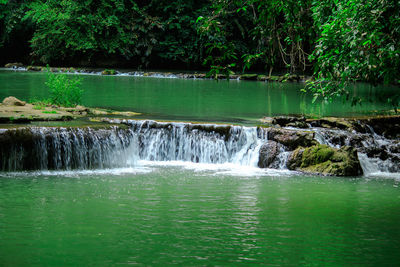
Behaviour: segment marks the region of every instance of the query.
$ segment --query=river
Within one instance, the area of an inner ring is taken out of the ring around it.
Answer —
[[[143,113],[142,118],[151,119],[182,120],[189,120],[213,122],[249,122],[255,124],[257,120],[265,116],[304,114],[314,116],[346,116],[364,115],[371,112],[387,110],[391,108],[386,99],[397,88],[385,87],[375,87],[364,84],[355,84],[352,89],[352,95],[369,99],[373,99],[373,102],[366,101],[362,105],[352,106],[350,102],[344,102],[340,98],[331,103],[321,102],[312,103],[312,95],[301,93],[300,89],[304,87],[304,83],[273,83],[232,80],[228,81],[224,80],[185,79],[120,76],[82,75],[83,105],[121,110],[129,110]],[[12,95],[27,101],[36,98],[47,98],[49,93],[48,89],[45,84],[46,74],[42,73],[0,70],[0,99]]]
[[[126,142],[128,149],[110,158],[105,157],[119,147],[118,134],[109,136],[105,144],[93,133],[86,134],[100,143],[90,142],[91,162],[75,162],[87,144],[81,141],[79,130],[53,132],[55,142],[43,138],[55,151],[63,146],[65,157],[43,162],[45,151],[38,143],[30,165],[37,164],[38,170],[30,171],[24,170],[0,172],[0,266],[109,266],[134,264],[152,266],[166,265],[195,266],[204,265],[339,266],[359,265],[368,266],[394,266],[400,262],[400,177],[396,174],[384,176],[343,178],[311,176],[285,170],[260,169],[255,166],[253,158],[259,142],[254,128],[234,128],[238,136],[228,140],[210,134],[188,135],[184,124],[176,124],[163,132],[152,128],[139,135],[143,144],[140,151]],[[232,122],[254,122],[262,116],[308,112],[326,115],[355,114],[388,108],[383,102],[356,107],[327,104],[312,105],[298,92],[299,84],[269,84],[253,82],[163,79],[139,77],[110,77],[84,75],[83,86],[86,90],[83,101],[85,105],[138,111],[151,118],[202,120]],[[0,97],[14,95],[25,100],[31,97],[43,97],[48,94],[43,73],[33,73],[0,71]],[[46,170],[50,166],[59,166],[66,170]],[[44,130],[39,128],[34,130],[44,135]],[[67,146],[66,140],[75,140]],[[169,153],[173,144],[175,153]],[[374,89],[363,87],[366,92]],[[108,165],[102,165],[104,157]],[[209,152],[218,151],[218,156]],[[77,155],[72,161],[70,155]]]

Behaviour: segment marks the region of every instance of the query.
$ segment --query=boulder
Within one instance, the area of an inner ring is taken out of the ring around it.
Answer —
[[[24,101],[22,101],[12,96],[8,96],[10,97],[5,98],[2,103],[3,105],[10,106],[25,106],[26,104],[26,102]]]
[[[298,147],[300,146],[307,147],[314,145],[317,143],[314,139],[314,132],[308,131],[290,130],[278,128],[270,128],[272,129],[268,129],[268,140],[271,140],[279,143],[285,146],[290,150],[294,150]]]
[[[357,151],[351,147],[345,146],[340,149],[336,149],[325,145],[314,145],[314,146],[306,148],[301,147],[292,152],[288,159],[287,165],[288,169],[293,170],[302,171],[308,173],[333,176],[357,176],[362,174],[361,166],[358,158]]]
[[[260,149],[259,156],[258,166],[261,168],[267,168],[271,165],[278,155],[279,153],[279,145],[277,142],[273,141],[269,141],[268,143],[262,145]]]
[[[280,126],[283,127],[287,126],[288,127],[304,128],[308,128],[308,126],[304,117],[296,117],[284,116],[280,116],[278,117],[274,117],[272,123]]]

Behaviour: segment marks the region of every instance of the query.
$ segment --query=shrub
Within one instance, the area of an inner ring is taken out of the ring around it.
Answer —
[[[83,91],[80,87],[82,81],[80,77],[73,76],[65,74],[57,74],[51,73],[48,68],[47,75],[47,80],[45,84],[49,87],[50,91],[50,97],[49,102],[54,105],[69,107],[73,107],[81,103],[81,99],[82,97]]]

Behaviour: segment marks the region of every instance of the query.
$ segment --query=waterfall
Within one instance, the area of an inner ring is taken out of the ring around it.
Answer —
[[[0,134],[0,170],[5,171],[36,170],[98,169],[135,166],[137,160],[158,161],[182,161],[200,163],[232,163],[245,166],[257,166],[259,155],[259,150],[266,138],[266,131],[253,127],[248,127],[221,125],[206,125],[183,123],[165,123],[150,121],[128,121],[128,130],[121,127],[110,127],[106,129],[78,128],[66,128],[34,127],[4,130]]]
[[[163,123],[151,121],[128,121],[138,138],[139,150],[139,158],[151,161],[187,161],[199,163],[233,163],[248,166],[257,166],[259,154],[259,150],[263,142],[266,137],[266,133],[254,127],[248,127],[221,125],[212,125],[206,124],[200,125],[184,123]]]
[[[281,144],[274,149],[267,146],[279,135],[272,131],[259,127],[250,127],[226,125],[181,123],[127,120],[129,121],[119,121],[120,126],[113,126],[98,128],[85,127],[81,128],[35,127],[4,129],[0,130],[0,171],[47,170],[86,170],[116,168],[135,167],[142,161],[151,162],[161,162],[174,161],[213,164],[224,164],[228,163],[240,166],[257,167],[261,158],[264,162],[271,155],[271,162],[264,166],[259,166],[265,168],[286,169],[286,163],[291,152],[289,148]],[[314,128],[315,138],[321,143],[334,147],[351,146],[357,149],[359,159],[365,175],[373,175],[377,173],[391,173],[400,172],[400,142],[390,140],[376,134],[351,132],[346,131],[320,128]],[[289,133],[282,133],[288,135],[283,137],[283,141],[288,140],[293,136]],[[268,135],[272,138],[268,143]]]
[[[137,152],[135,137],[131,130],[126,130],[116,127],[95,130],[90,128],[61,128],[31,127],[29,128],[11,129],[1,133],[0,138],[0,170],[5,171],[63,169],[67,170],[72,169],[90,169],[132,166],[131,165],[135,164]]]
[[[344,131],[345,130],[337,130],[321,128],[312,128],[315,133],[315,138],[319,143],[328,145],[332,147],[339,148],[343,146],[351,146],[356,148],[358,152],[358,157],[365,176],[382,175],[389,175],[400,172],[400,167],[399,163],[400,159],[400,143],[396,140],[389,139],[377,134],[369,125],[366,125],[368,132],[364,133]]]

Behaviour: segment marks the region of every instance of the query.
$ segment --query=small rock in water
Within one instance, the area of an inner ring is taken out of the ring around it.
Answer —
[[[4,104],[2,105],[13,106],[25,106],[26,104],[26,102],[24,101],[22,101],[12,96],[8,96],[10,97],[5,98],[2,103]]]

